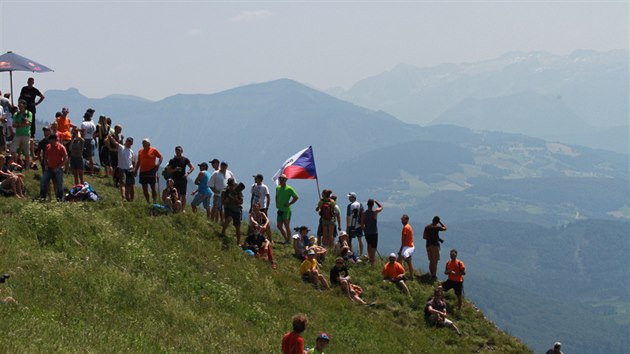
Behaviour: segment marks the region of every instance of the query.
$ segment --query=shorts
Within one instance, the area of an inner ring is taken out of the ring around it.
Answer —
[[[157,177],[155,168],[150,170],[142,172],[139,173],[139,183],[142,185],[151,184],[149,185],[153,185],[156,183]]]
[[[186,196],[187,194],[187,182],[188,182],[187,178],[183,177],[184,178],[174,179],[174,185],[177,190],[180,197]],[[209,198],[208,202],[209,204],[211,200]]]
[[[222,204],[221,195],[220,193],[215,193],[213,197],[213,208],[221,209],[222,208]]]
[[[84,169],[84,165],[83,158],[82,156],[76,157],[78,156],[70,156],[70,168],[76,170],[80,170]]]
[[[328,220],[321,218],[320,217],[321,225],[324,226],[334,226],[335,224],[335,220],[333,219]]]
[[[440,260],[440,246],[438,245],[428,245],[426,248],[429,261],[433,261],[436,262]]]
[[[367,243],[369,247],[376,249],[378,245],[378,234],[366,234],[365,237]]]
[[[205,209],[209,209],[211,204],[212,194],[208,194],[206,195],[198,193],[199,194],[196,194],[191,203],[192,206],[196,207],[200,204],[203,203],[203,208]]]
[[[404,246],[401,253],[402,258],[407,259],[411,258],[412,257],[414,252],[415,252],[415,247],[414,247]]]
[[[237,209],[237,210],[226,208],[225,207],[224,213],[226,220],[228,217],[232,219],[233,225],[236,227],[240,227],[242,218],[242,209]]]
[[[133,173],[133,171],[129,170],[117,168],[116,171],[116,177],[117,175],[119,181],[119,185],[129,186],[133,186],[135,183],[135,177]]]
[[[349,228],[348,231],[349,231],[348,234],[351,240],[352,239],[357,238],[361,238],[365,235],[363,235],[363,231],[361,227],[356,227],[354,228]]]
[[[290,209],[288,210],[278,210],[277,213],[277,222],[291,221],[291,211]]]
[[[16,153],[19,151],[26,157],[30,157],[30,137],[28,136],[15,136],[12,144],[11,145],[11,152]]]
[[[83,153],[83,158],[88,159],[92,158],[94,155],[94,140],[92,139],[85,139]]]
[[[462,294],[463,286],[463,282],[451,281],[453,280],[447,279],[446,281],[442,283],[442,287],[445,292],[451,289],[453,289],[456,295],[460,296]]]

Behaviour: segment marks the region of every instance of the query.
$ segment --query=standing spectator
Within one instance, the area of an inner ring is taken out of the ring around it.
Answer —
[[[69,148],[69,144],[72,138],[71,130],[77,127],[71,123],[71,120],[68,115],[69,113],[69,107],[63,107],[61,112],[61,116],[56,118],[57,128],[57,134],[58,138],[67,150]]]
[[[222,229],[221,234],[223,237],[231,220],[235,228],[235,232],[238,246],[241,242],[241,236],[240,227],[242,218],[243,190],[246,187],[242,184],[237,184],[233,178],[229,178],[227,181],[227,187],[222,193],[221,198],[221,202],[224,207],[225,218]]]
[[[26,101],[26,109],[32,113],[32,119],[30,131],[30,138],[34,139],[35,135],[36,127],[36,106],[40,104],[46,97],[34,86],[35,79],[31,77],[27,79],[27,86],[22,87],[19,98],[17,99]],[[39,100],[36,99],[39,98]]]
[[[342,257],[337,257],[335,261],[335,265],[331,268],[330,273],[330,281],[333,286],[338,285],[341,287],[342,291],[353,302],[355,301],[367,306],[367,303],[361,298],[359,292],[356,290],[360,289],[355,285],[350,282],[350,277],[347,266],[346,266]]]
[[[109,149],[105,140],[112,132],[110,132],[111,128],[107,122],[107,118],[104,114],[99,117],[99,121],[96,127],[96,133],[94,137],[98,140],[97,146],[100,165],[105,168],[105,176],[113,176],[113,168],[110,159]]]
[[[96,126],[92,120],[93,115],[94,111],[92,109],[88,109],[84,115],[84,121],[81,123],[80,128],[81,134],[84,140],[84,145],[83,156],[88,162],[88,167],[91,174],[95,173],[94,172],[94,158],[93,160],[95,146],[94,135],[96,131]]]
[[[415,272],[413,267],[412,256],[415,250],[415,247],[413,241],[413,230],[409,222],[409,217],[407,214],[403,214],[401,218],[401,222],[403,226],[401,236],[401,246],[399,252],[399,262],[401,258],[407,263],[409,270],[410,275],[410,279],[413,280],[415,275],[414,274]]]
[[[109,161],[111,165],[114,170],[113,177],[114,184],[116,187],[120,187],[120,183],[118,173],[115,172],[118,168],[119,161],[118,160],[118,146],[123,144],[124,138],[122,131],[122,126],[116,125],[114,128],[113,132],[111,132],[105,140],[108,147],[109,153]],[[109,121],[109,118],[106,119]]]
[[[561,345],[563,345],[559,342],[555,342],[553,348],[548,350],[546,353],[547,354],[563,354],[563,352],[561,350]]]
[[[158,178],[157,174],[159,167],[163,161],[163,157],[159,151],[151,146],[150,140],[148,138],[144,138],[142,142],[143,148],[138,151],[134,174],[139,175],[139,183],[141,184],[144,196],[147,202],[150,203],[148,188],[150,185],[151,189],[151,195],[153,203],[157,203],[157,199],[158,195],[156,187],[156,183]],[[156,164],[156,158],[158,161]]]
[[[183,149],[180,145],[175,148],[175,156],[171,159],[170,159],[166,168],[167,173],[171,174],[171,178],[174,180],[175,188],[177,188],[182,206],[182,210],[185,208],[187,199],[187,187],[188,177],[194,170],[194,166],[187,157],[183,156]],[[188,171],[186,171],[186,167],[189,167]],[[211,211],[208,207],[208,213]],[[206,163],[206,171],[208,166]],[[208,172],[208,180],[210,176]],[[208,182],[206,180],[206,188]]]
[[[444,274],[448,275],[448,279],[441,284],[445,292],[452,288],[457,296],[458,302],[458,309],[461,309],[462,305],[463,286],[464,276],[466,273],[465,265],[462,261],[457,259],[458,251],[455,249],[450,249],[450,259],[451,260],[447,261]]]
[[[436,216],[432,219],[432,223],[425,226],[423,234],[423,237],[426,241],[426,246],[427,254],[429,262],[429,270],[432,278],[435,282],[437,279],[437,270],[438,262],[440,258],[440,244],[442,241],[439,235],[439,231],[446,231],[447,227],[442,223],[439,216]]]
[[[371,265],[374,265],[375,261],[375,254],[377,250],[378,244],[378,239],[377,216],[383,209],[382,205],[376,200],[372,199],[368,199],[367,204],[368,209],[364,212],[361,218],[361,226],[365,236],[368,247],[368,258]],[[374,209],[374,204],[378,205],[376,209]]]
[[[382,273],[385,281],[389,281],[395,284],[408,296],[410,296],[410,292],[405,282],[405,271],[403,266],[397,261],[397,257],[395,253],[391,253],[388,258],[389,262],[385,264]]]
[[[175,188],[173,179],[168,179],[166,183],[166,187],[162,193],[162,199],[166,207],[175,213],[176,213],[182,210],[182,206],[177,189]]]
[[[134,167],[136,163],[136,158],[135,154],[131,148],[133,144],[133,138],[127,136],[124,145],[117,143],[117,160],[118,164],[115,173],[119,186],[121,196],[123,200],[130,201],[134,201],[134,188],[135,180]],[[115,141],[113,136],[109,135],[108,141]]]
[[[362,216],[364,212],[362,204],[357,200],[357,194],[354,192],[350,192],[347,196],[350,203],[347,206],[346,214],[346,218],[347,232],[350,238],[350,246],[352,250],[352,240],[356,237],[358,242],[359,248],[359,252],[358,256],[363,257],[364,246],[363,243],[363,231],[361,222]]]
[[[52,133],[51,129],[48,127],[44,127],[42,128],[44,136],[39,142],[35,150],[35,158],[39,160],[42,167],[42,174],[47,168],[45,156],[46,148],[50,143],[49,139]],[[47,194],[50,198],[50,191],[49,186],[46,186]],[[54,184],[53,187],[54,189]]]
[[[286,183],[287,179],[286,175],[282,174],[278,177],[279,184],[276,188],[275,200],[277,211],[277,227],[280,231],[284,239],[284,243],[287,244],[290,242],[291,232],[290,222],[291,218],[291,206],[299,199],[298,195],[294,189]]]
[[[226,161],[222,161],[219,170],[216,170],[212,175],[210,180],[209,185],[211,189],[214,194],[213,200],[213,204],[211,214],[211,220],[216,221],[220,220],[222,224],[224,221],[224,216],[222,200],[222,192],[227,188],[227,182],[229,178],[235,179],[234,175],[228,168],[228,164]]]
[[[306,328],[308,321],[308,317],[304,314],[295,314],[292,319],[292,332],[287,333],[282,337],[281,348],[283,354],[305,354],[304,347],[304,340],[301,336],[301,334]]]
[[[12,155],[17,162],[20,152],[24,155],[25,167],[27,170],[30,166],[30,138],[31,122],[33,118],[31,113],[26,109],[27,105],[26,101],[21,99],[18,103],[18,111],[13,116],[13,127],[15,130],[15,137],[12,146]]]
[[[43,173],[40,183],[40,199],[44,200],[46,198],[47,190],[47,186],[52,178],[54,181],[56,197],[59,202],[63,199],[63,167],[65,166],[68,156],[65,147],[59,143],[58,138],[56,134],[52,134],[49,138],[49,144],[46,148],[45,159],[46,168]]]
[[[72,138],[69,147],[70,168],[72,172],[74,179],[74,185],[84,184],[84,167],[83,152],[85,143],[84,139],[80,135],[78,129],[72,129]]]
[[[324,350],[327,345],[328,345],[330,340],[330,336],[324,332],[320,332],[316,340],[316,344],[315,347],[307,351],[307,354],[324,354],[323,350]]]
[[[333,248],[333,237],[335,225],[334,219],[335,213],[335,207],[336,203],[331,199],[332,191],[328,189],[324,189],[322,192],[322,197],[319,201],[315,211],[319,213],[320,217],[320,221],[322,226],[322,233],[323,243],[325,247],[329,248]],[[318,240],[318,245],[322,245],[322,240]]]
[[[252,211],[254,203],[258,203],[260,207],[260,211],[267,215],[268,215],[268,209],[270,202],[270,195],[268,187],[263,183],[263,174],[258,174],[253,176],[254,180],[254,184],[252,184],[250,192],[251,192],[250,209]]]
[[[211,209],[210,205],[213,194],[208,184],[211,176],[210,172],[208,172],[208,163],[203,162],[199,165],[200,171],[194,182],[198,187],[194,197],[191,203],[191,208],[194,214],[197,210],[197,206],[202,203],[204,208],[206,210],[207,218],[210,219],[211,213]],[[183,209],[183,202],[182,207]]]

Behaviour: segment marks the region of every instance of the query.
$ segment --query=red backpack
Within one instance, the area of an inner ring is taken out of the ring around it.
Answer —
[[[329,221],[333,219],[334,212],[333,210],[333,206],[330,200],[323,200],[323,202],[320,208],[319,214],[323,220],[327,220]]]

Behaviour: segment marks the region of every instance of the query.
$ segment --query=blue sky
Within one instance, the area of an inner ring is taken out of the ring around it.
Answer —
[[[399,63],[427,66],[448,62],[471,62],[497,57],[509,51],[543,50],[556,54],[567,54],[577,49],[607,50],[628,48],[628,3],[624,1],[355,1],[320,1],[316,2],[272,1],[243,2],[237,1],[58,1],[0,0],[0,52],[12,50],[53,68],[56,72],[36,75],[36,86],[43,90],[75,87],[88,97],[101,97],[115,93],[136,95],[156,100],[178,93],[212,93],[245,84],[286,77],[323,89],[338,86],[348,88],[358,80],[389,70]],[[14,86],[19,88],[25,83],[28,73],[15,73]],[[0,73],[0,90],[8,90],[8,74]]]

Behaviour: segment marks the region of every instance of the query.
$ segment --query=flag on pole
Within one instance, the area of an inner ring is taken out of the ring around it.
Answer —
[[[286,175],[288,179],[317,179],[317,175],[312,147],[311,145],[295,154],[285,161],[282,166],[273,177],[273,181],[277,182],[278,177],[282,174]]]

